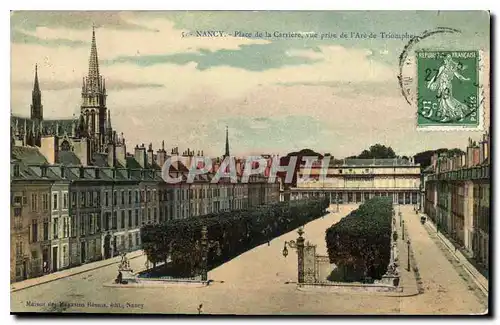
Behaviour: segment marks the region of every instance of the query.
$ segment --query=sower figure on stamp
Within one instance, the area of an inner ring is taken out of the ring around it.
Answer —
[[[467,105],[453,97],[452,86],[452,82],[455,77],[463,81],[469,81],[470,79],[463,76],[459,73],[459,70],[464,70],[466,67],[454,61],[453,60],[450,54],[445,57],[443,65],[440,66],[436,75],[428,82],[427,87],[433,91],[437,91],[437,95],[439,106],[439,111],[443,122],[454,119],[462,120],[468,109]]]

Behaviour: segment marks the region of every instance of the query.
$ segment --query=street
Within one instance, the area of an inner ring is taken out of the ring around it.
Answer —
[[[11,293],[11,311],[41,311],[147,313],[220,314],[405,314],[463,314],[482,313],[486,308],[469,288],[471,284],[461,277],[421,224],[412,206],[402,206],[401,210],[405,221],[425,290],[423,294],[410,297],[400,297],[372,296],[368,294],[358,294],[326,292],[319,293],[299,291],[295,284],[285,282],[297,282],[297,255],[293,249],[289,249],[289,255],[285,258],[282,254],[284,242],[298,238],[295,230],[272,240],[269,247],[266,243],[245,253],[209,272],[207,277],[215,281],[207,287],[170,286],[166,287],[122,288],[103,286],[112,282],[118,272],[116,264],[39,285]],[[318,246],[316,253],[326,255],[325,230],[357,206],[341,204],[339,213],[333,212],[306,225],[304,239]],[[138,269],[144,265],[145,256],[130,260],[132,269]],[[336,206],[331,206],[330,211],[336,211]]]

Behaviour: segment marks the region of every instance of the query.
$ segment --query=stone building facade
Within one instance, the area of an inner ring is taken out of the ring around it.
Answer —
[[[322,160],[312,164],[311,168],[302,167],[299,171],[296,187],[291,188],[291,199],[295,199],[310,196],[326,195],[332,204],[337,203],[360,204],[376,196],[390,196],[395,204],[405,204],[418,205],[420,201],[420,165],[405,159],[396,158],[392,159],[346,159],[340,164],[329,164],[322,168]]]
[[[485,133],[479,143],[470,139],[465,153],[451,157],[434,155],[425,177],[425,200],[424,211],[438,226],[441,231],[446,233],[469,253],[479,263],[488,269],[489,254],[490,196],[490,133]]]
[[[177,184],[168,184],[162,179],[162,167],[169,156],[179,156],[178,148],[174,148],[168,155],[163,142],[160,150],[154,151],[151,144],[146,148],[143,144],[135,146],[132,152],[128,153],[123,133],[119,134],[112,128],[110,111],[106,105],[106,85],[99,69],[95,32],[93,30],[88,75],[83,79],[80,117],[55,120],[43,119],[42,93],[38,77],[39,70],[35,67],[35,76],[30,117],[11,116],[11,282],[18,281],[90,262],[113,257],[122,252],[140,249],[140,229],[143,224],[167,222],[173,219],[194,217],[223,210],[240,209],[279,200],[279,183],[270,183],[264,175],[253,175],[250,183],[211,182],[217,168],[206,175],[201,175],[192,183],[184,181]],[[171,167],[170,172],[180,176],[185,180],[188,170],[182,163]],[[186,158],[195,156],[194,151],[188,149],[181,155]],[[229,140],[226,132],[226,146],[224,156],[229,156]]]

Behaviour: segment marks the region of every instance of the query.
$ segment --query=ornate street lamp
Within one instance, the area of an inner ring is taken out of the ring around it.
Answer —
[[[282,253],[285,258],[288,256],[288,251],[287,246],[294,249],[297,249],[298,259],[298,283],[303,283],[304,281],[304,249],[305,243],[304,245],[305,240],[302,235],[304,234],[304,231],[302,227],[300,227],[297,232],[299,236],[296,241],[293,240],[289,241],[285,241],[283,251]]]
[[[201,230],[201,242],[202,264],[202,281],[207,281],[208,275],[208,255],[209,249],[216,247],[217,249],[217,255],[219,256],[222,254],[219,242],[217,241],[212,240],[208,240],[208,235],[207,237],[208,231],[207,226],[203,226]]]

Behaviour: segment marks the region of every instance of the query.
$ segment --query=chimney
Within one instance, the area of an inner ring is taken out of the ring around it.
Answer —
[[[115,155],[116,163],[119,163],[121,166],[126,167],[126,147],[125,143],[122,143],[115,146]]]
[[[153,166],[154,162],[154,152],[152,148],[152,143],[150,143],[149,146],[147,153],[147,159],[148,165],[149,167]]]
[[[167,158],[166,151],[162,148],[157,151],[157,164],[158,164],[160,168],[162,168]]]
[[[134,157],[142,168],[145,168],[146,166],[146,149],[144,148],[144,144],[140,147],[136,146],[136,147],[134,151]]]
[[[49,164],[54,164],[58,163],[59,138],[55,136],[42,136],[41,139],[40,151],[44,156],[47,160]]]
[[[79,158],[80,161],[83,166],[88,166],[90,162],[90,146],[89,139],[85,138],[81,138],[83,139],[79,139],[79,141],[75,141],[73,142],[74,146],[74,151],[75,155]]]
[[[108,144],[107,161],[109,167],[115,167],[116,165],[116,149],[114,144],[110,143]]]

